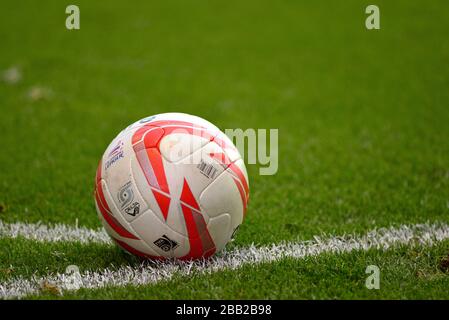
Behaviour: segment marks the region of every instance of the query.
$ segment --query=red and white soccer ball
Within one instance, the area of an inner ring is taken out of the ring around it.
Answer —
[[[145,118],[132,124],[122,131],[111,143],[106,150],[99,164],[96,175],[95,198],[98,215],[106,231],[118,245],[130,253],[146,258],[156,259],[175,258],[184,260],[207,258],[225,247],[243,221],[249,196],[248,177],[244,163],[238,151],[228,137],[215,126],[202,118],[182,113],[166,113]]]

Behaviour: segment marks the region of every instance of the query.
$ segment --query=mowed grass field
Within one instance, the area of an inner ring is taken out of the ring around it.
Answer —
[[[19,222],[70,225],[96,229],[100,227],[92,194],[97,163],[109,142],[127,125],[145,116],[166,112],[194,113],[224,128],[279,128],[279,170],[275,176],[259,176],[258,165],[248,165],[251,194],[246,219],[230,248],[308,240],[317,235],[363,234],[377,228],[425,223],[449,223],[449,41],[449,3],[443,0],[425,1],[375,1],[381,11],[381,29],[368,31],[365,27],[367,1],[213,1],[76,2],[81,12],[81,30],[70,31],[65,28],[65,3],[54,1],[4,1],[0,13],[0,70],[6,71],[0,84],[0,221],[6,224]],[[448,298],[449,272],[443,261],[449,256],[449,241],[442,241],[431,246],[399,246],[386,251],[373,249],[340,254],[329,253],[303,259],[290,259],[186,277],[181,275],[151,285],[83,289],[58,295],[44,290],[32,298],[135,298],[140,299],[227,298],[288,299],[370,298]],[[0,284],[20,278],[42,277],[64,271],[68,265],[78,265],[82,272],[138,265],[138,261],[111,245],[70,242],[49,243],[1,236],[0,241]],[[381,289],[365,289],[365,268],[372,263],[381,269]],[[21,76],[11,82],[11,69]]]

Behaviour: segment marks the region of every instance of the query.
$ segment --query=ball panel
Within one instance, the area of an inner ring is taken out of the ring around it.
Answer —
[[[229,159],[230,162],[235,162],[236,160],[241,159],[241,156],[238,150],[234,145],[227,135],[220,131],[217,135],[216,134],[215,140],[222,148],[226,154]]]
[[[135,181],[140,193],[151,210],[163,221],[170,225],[174,231],[187,236],[184,218],[177,202],[182,198],[183,185],[186,180],[194,198],[198,199],[202,191],[218,176],[224,171],[224,168],[209,156],[207,155],[212,152],[221,152],[222,150],[218,145],[212,142],[204,146],[178,163],[171,163],[162,158],[163,169],[167,180],[169,193],[157,192],[152,190],[150,186],[151,180],[156,181],[152,184],[156,187],[157,181],[156,174],[151,173],[149,178],[145,177],[144,172],[139,162],[135,156],[131,157],[132,176]],[[153,172],[151,164],[143,149],[138,152],[143,153],[141,163],[144,163],[144,167],[147,172]],[[206,214],[205,219],[207,224],[208,217]],[[198,165],[196,160],[200,159]],[[161,203],[166,199],[165,203]]]
[[[133,153],[132,147],[129,140],[130,138],[130,133],[121,133],[113,140],[106,150],[103,155],[102,178],[113,184],[124,182],[122,177],[128,174],[129,167],[128,169],[129,162],[125,160]]]
[[[148,205],[143,200],[133,180],[131,168],[130,170],[132,156],[135,154],[131,144],[132,131],[128,130],[127,132],[122,132],[110,145],[107,149],[104,155],[103,178],[106,182],[111,198],[118,210],[127,221],[131,221],[135,219],[139,213],[148,209]]]
[[[179,132],[169,134],[162,139],[159,145],[160,152],[167,162],[175,163],[181,161],[210,142],[210,140],[206,137],[194,135],[186,132],[179,128]]]
[[[101,180],[96,186],[96,195],[97,193],[96,202],[97,208],[100,218],[103,223],[108,225],[108,229],[113,231],[112,233],[108,233],[116,237],[119,237],[131,239],[137,239],[137,237],[130,227],[128,223],[123,216],[116,206],[108,189],[108,186],[105,180]]]
[[[147,149],[141,149],[136,154],[131,157],[131,173],[136,186],[141,196],[150,209],[161,221],[165,222],[170,213],[170,204],[171,200],[170,195],[171,189],[168,184],[169,178],[166,174],[168,172],[165,162],[160,155],[158,156],[158,152],[155,148],[151,148],[150,156]],[[152,164],[149,157],[158,158],[158,160],[154,159]],[[159,165],[155,167],[154,161],[158,161]]]
[[[158,219],[154,213],[148,210],[137,219],[132,222],[131,225],[141,239],[152,251],[157,253],[157,255],[167,257],[179,257],[188,253],[189,249],[188,242],[186,237],[174,231],[165,223]]]
[[[227,172],[229,172],[233,177],[236,186],[239,192],[243,207],[243,218],[246,214],[246,210],[249,199],[249,187],[247,174],[246,169],[244,163],[242,159],[240,159],[233,163],[227,168]]]
[[[244,175],[240,175],[236,170],[231,170],[231,173],[241,180],[242,183],[248,191],[249,194],[249,181],[247,172],[246,167],[243,160],[241,159],[234,161],[234,163],[235,167],[239,169],[239,171]]]
[[[231,237],[233,230],[231,226],[231,216],[227,212],[216,217],[210,219],[208,225],[208,229],[211,236],[215,244],[217,252],[218,251],[222,250],[229,241]]]
[[[203,212],[207,214],[211,218],[216,217],[222,214],[226,213],[230,214],[233,227],[234,226],[240,224],[242,222],[244,209],[241,197],[233,175],[227,170],[214,180],[208,187],[204,189],[199,198],[200,206]]]

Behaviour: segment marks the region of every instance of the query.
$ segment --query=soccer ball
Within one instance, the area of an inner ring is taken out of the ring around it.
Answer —
[[[107,232],[118,245],[130,253],[146,258],[155,259],[177,258],[183,260],[206,258],[221,250],[231,239],[244,219],[249,195],[249,189],[247,172],[242,158],[230,139],[214,125],[200,117],[179,113],[165,113],[141,119],[127,127],[113,140],[104,153],[97,170],[95,188],[95,199],[98,216]]]

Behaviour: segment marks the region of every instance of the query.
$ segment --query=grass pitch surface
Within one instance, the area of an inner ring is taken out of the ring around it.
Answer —
[[[65,4],[49,1],[6,1],[0,13],[0,70],[18,70],[22,77],[15,85],[6,80],[0,83],[0,138],[2,149],[0,156],[0,218],[3,222],[60,223],[96,228],[100,226],[95,210],[92,194],[96,165],[106,146],[120,130],[139,118],[162,112],[185,112],[203,117],[222,128],[279,128],[279,170],[275,176],[259,176],[257,166],[248,166],[251,194],[247,217],[233,245],[266,244],[309,239],[323,233],[334,235],[365,231],[379,227],[437,221],[449,223],[449,43],[446,38],[449,27],[449,4],[445,1],[376,1],[381,11],[381,30],[368,31],[365,27],[367,1],[225,1],[178,1],[167,3],[110,1],[106,3],[79,0],[82,29],[69,32],[65,27]],[[63,297],[122,298],[447,298],[448,275],[437,266],[449,253],[447,240],[432,248],[413,249],[405,248],[384,252],[373,250],[340,255],[330,255],[298,261],[289,260],[187,279],[177,279],[151,286],[81,290]],[[114,248],[100,245],[50,244],[21,239],[2,238],[0,242],[0,281],[64,271],[68,264],[77,264],[86,271],[132,263],[131,259]],[[363,287],[367,264],[379,264],[384,286],[374,292]]]

